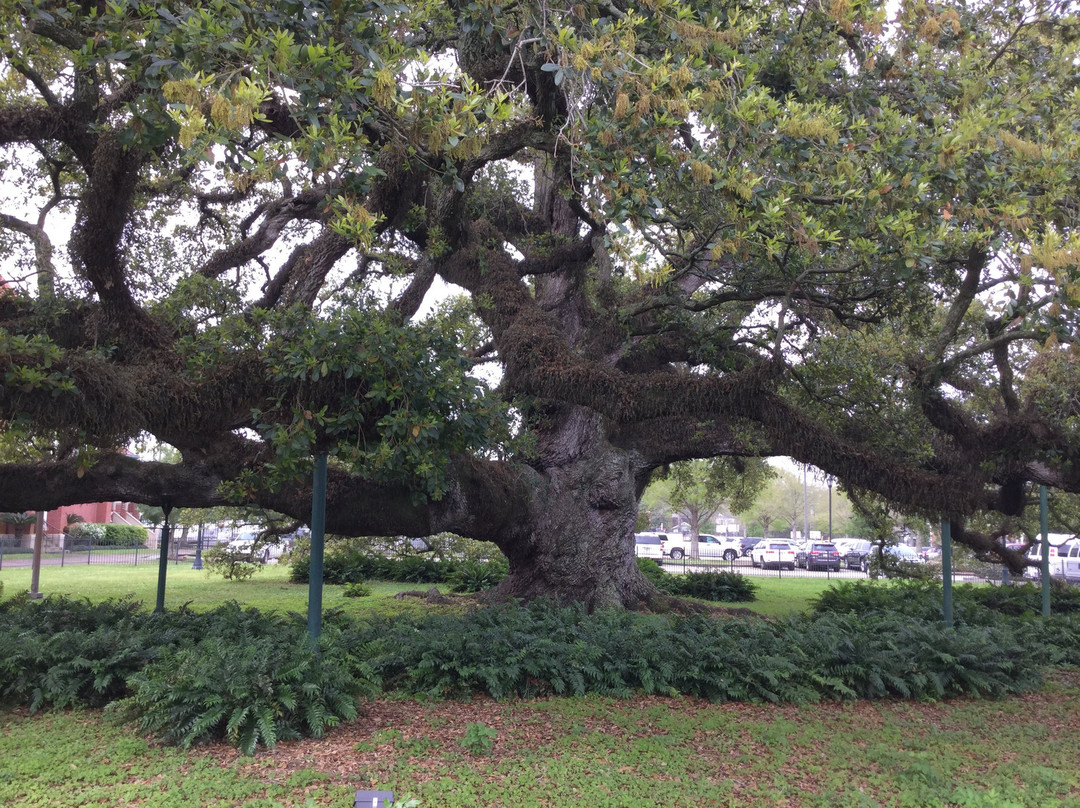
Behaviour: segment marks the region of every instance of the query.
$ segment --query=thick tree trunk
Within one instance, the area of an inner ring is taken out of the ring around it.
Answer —
[[[532,468],[538,473],[528,514],[522,514],[521,526],[497,541],[509,560],[510,573],[499,589],[501,595],[526,599],[547,596],[562,602],[583,602],[590,610],[607,607],[637,608],[657,593],[636,566],[633,532],[637,517],[637,502],[643,470],[635,467],[635,454],[615,447],[608,441],[603,418],[594,411],[581,406],[541,403],[534,425],[538,436],[538,452]],[[559,335],[569,344],[580,344],[588,315],[580,287],[585,276],[569,271],[535,278],[535,301],[559,323]],[[535,163],[534,213],[550,224],[552,234],[576,240],[580,223],[577,215],[558,191],[566,178],[552,160],[544,158]]]
[[[604,438],[600,416],[583,408],[570,407],[555,415],[549,413],[540,441],[542,464],[537,470],[542,483],[536,487],[531,516],[522,530],[502,547],[509,560],[510,574],[498,590],[501,595],[526,599],[547,596],[563,602],[582,601],[590,610],[606,607],[638,608],[656,594],[656,590],[641,574],[636,565],[633,533],[637,515],[636,472],[631,453],[613,448]]]

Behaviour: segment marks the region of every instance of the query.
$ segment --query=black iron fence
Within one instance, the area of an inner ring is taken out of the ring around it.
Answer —
[[[839,570],[833,569],[807,569],[798,566],[790,567],[787,562],[779,566],[770,565],[765,567],[755,566],[749,556],[742,556],[731,560],[707,557],[696,559],[685,556],[679,559],[663,558],[661,565],[668,573],[679,574],[706,571],[721,571],[734,572],[753,577],[801,577],[822,578],[865,579],[869,575],[860,569],[847,569],[842,563]]]
[[[841,580],[865,580],[872,577],[880,577],[880,572],[873,568],[865,570],[859,566],[850,567],[841,559],[840,569],[816,567],[808,569],[797,560],[793,569],[786,560],[779,568],[773,564],[766,567],[755,566],[749,556],[741,556],[731,560],[707,557],[696,559],[685,557],[676,560],[666,556],[661,559],[639,551],[640,557],[650,557],[659,562],[664,570],[673,574],[680,574],[707,571],[720,571],[735,572],[752,577],[797,578],[819,578]],[[954,580],[962,582],[1000,581],[1002,577],[1001,568],[995,565],[984,565],[988,568],[954,570]],[[926,565],[926,572],[940,578],[941,572],[940,563],[931,562]]]
[[[147,542],[125,546],[97,543],[87,538],[73,539],[66,537],[55,542],[46,541],[43,548],[41,564],[51,566],[64,566],[74,564],[146,564],[159,562],[159,531],[152,530]],[[0,540],[0,569],[32,566],[33,547],[14,547]],[[181,539],[174,532],[169,540],[168,557],[172,563],[191,562],[196,554],[197,538]],[[210,544],[204,539],[204,549]]]
[[[793,569],[786,565],[763,567],[755,566],[748,555],[729,560],[721,558],[660,558],[648,548],[638,547],[640,557],[650,557],[659,562],[665,571],[675,574],[709,571],[729,571],[753,577],[789,577],[852,580],[867,579],[877,572],[847,567],[842,560],[840,569],[809,569],[796,565]],[[76,564],[150,564],[159,562],[159,531],[152,531],[146,544],[123,546],[95,544],[87,539],[71,540],[64,546],[45,546],[42,555],[42,565],[61,566]],[[14,547],[8,542],[0,540],[0,568],[31,567],[34,549],[28,547]],[[193,562],[196,553],[197,536],[179,537],[174,533],[170,538],[168,556],[171,563]],[[959,570],[954,572],[954,579],[962,581],[1002,580],[1001,567],[986,565],[988,569]],[[217,543],[217,539],[204,536],[203,549]],[[935,572],[940,576],[940,566]]]

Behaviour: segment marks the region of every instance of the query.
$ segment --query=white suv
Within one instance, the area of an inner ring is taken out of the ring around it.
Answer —
[[[1049,549],[1049,572],[1051,577],[1062,577],[1070,581],[1080,581],[1080,540],[1073,539],[1056,546],[1051,545]],[[1029,550],[1028,559],[1040,564],[1038,567],[1028,567],[1025,572],[1027,576],[1037,579],[1041,576],[1041,546],[1037,543]]]
[[[700,559],[721,559],[730,562],[740,557],[741,553],[741,540],[737,538],[719,538],[715,536],[706,534],[699,534],[698,551]],[[663,554],[674,560],[678,560],[691,555],[691,542],[689,536],[669,535],[663,545]]]
[[[778,569],[785,568],[791,570],[795,570],[795,551],[789,542],[769,539],[761,541],[750,551],[752,566],[764,568],[773,567]]]
[[[663,543],[667,538],[665,534],[653,533],[635,533],[635,553],[637,557],[646,558],[650,558],[661,562],[663,558]]]

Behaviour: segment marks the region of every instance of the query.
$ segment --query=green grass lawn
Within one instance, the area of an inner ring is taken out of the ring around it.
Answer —
[[[266,610],[307,612],[308,586],[288,583],[288,567],[274,564],[267,566],[247,581],[227,581],[220,576],[192,570],[189,562],[168,565],[166,588],[166,608],[173,609],[185,604],[197,609],[209,609],[231,600]],[[40,588],[44,594],[56,593],[88,598],[94,601],[130,595],[152,609],[156,601],[158,566],[153,563],[139,564],[46,566],[41,569]],[[835,582],[822,577],[807,578],[785,577],[756,577],[752,579],[757,586],[757,601],[735,605],[770,616],[779,616],[807,610],[813,598]],[[341,608],[349,614],[360,614],[376,609],[383,613],[396,613],[426,608],[411,600],[392,600],[393,595],[403,590],[428,589],[429,585],[376,582],[372,596],[365,598],[344,598],[341,586],[325,586],[324,591],[324,609]],[[0,580],[4,585],[3,597],[9,597],[30,587],[30,568],[6,568],[0,570]]]
[[[247,581],[230,581],[206,571],[195,571],[189,562],[167,566],[165,609],[175,609],[187,604],[196,609],[210,609],[235,599],[240,605],[281,612],[307,613],[308,585],[288,582],[288,566],[270,564]],[[68,565],[64,567],[43,566],[40,575],[40,590],[45,594],[59,594],[87,598],[93,601],[130,596],[152,609],[156,602],[158,566],[150,563],[137,565]],[[429,585],[376,582],[372,584],[373,595],[362,598],[344,597],[342,586],[325,586],[323,596],[324,609],[340,608],[350,614],[361,614],[376,609],[382,613],[420,612],[431,608],[413,599],[394,600],[392,595],[405,590],[428,589]],[[0,580],[4,585],[3,598],[10,597],[30,587],[30,568],[4,568],[0,573]]]
[[[1041,692],[1004,701],[958,700],[943,703],[859,702],[775,706],[738,704],[715,705],[690,699],[558,698],[497,703],[481,697],[465,703],[380,700],[359,720],[334,730],[322,741],[282,742],[275,750],[247,759],[222,744],[185,751],[155,745],[91,711],[41,714],[0,713],[0,804],[8,808],[190,808],[350,807],[355,789],[386,789],[419,798],[421,808],[652,808],[658,806],[769,808],[1067,808],[1080,805],[1080,720],[1080,673],[1058,672]],[[466,744],[471,724],[493,732],[490,751]]]
[[[596,808],[679,806],[942,808],[1080,808],[1080,720],[1080,671],[1055,671],[1042,691],[999,701],[967,699],[936,703],[856,702],[795,705],[710,704],[687,698],[567,698],[498,702],[478,697],[463,703],[386,698],[370,703],[357,721],[334,729],[322,740],[287,742],[249,759],[223,744],[186,751],[157,745],[113,721],[107,711],[0,712],[0,806],[7,808],[104,808],[112,806],[230,808],[350,806],[355,789],[378,788],[418,797],[420,808],[592,806]],[[307,586],[287,583],[287,568],[270,565],[249,581],[231,582],[181,565],[169,565],[166,607],[211,608],[231,599],[261,609],[306,612]],[[156,595],[157,566],[150,564],[47,567],[41,571],[42,591],[98,599],[131,595],[151,608]],[[759,600],[745,606],[772,617],[804,611],[819,592],[835,580],[786,577],[757,579]],[[326,587],[324,605],[351,613],[431,610],[425,602],[391,597],[409,585],[383,583],[368,598],[344,598],[341,586]],[[7,597],[29,587],[29,569],[0,569]],[[480,728],[493,732],[490,751],[466,743]]]
[[[739,605],[768,616],[778,617],[810,610],[811,602],[823,591],[837,583],[835,579],[830,580],[823,577],[785,577],[781,578],[767,577],[755,577],[751,579],[757,587],[755,601]]]

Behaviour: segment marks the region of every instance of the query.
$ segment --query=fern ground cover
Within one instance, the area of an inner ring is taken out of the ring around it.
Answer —
[[[369,704],[365,716],[318,741],[286,741],[252,759],[221,743],[184,751],[149,743],[123,728],[108,724],[94,711],[44,714],[0,713],[0,804],[8,808],[86,808],[104,806],[260,808],[350,805],[356,788],[384,788],[419,799],[418,808],[477,808],[587,805],[596,808],[651,808],[656,805],[815,808],[862,806],[884,808],[1066,808],[1080,804],[1080,774],[1075,761],[1080,742],[1080,672],[1057,672],[1040,692],[1002,700],[956,700],[940,703],[862,701],[799,706],[714,705],[695,699],[643,698],[562,698],[498,703],[486,698],[465,703],[386,700]],[[462,742],[478,724],[490,732],[491,750],[470,751]]]

